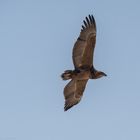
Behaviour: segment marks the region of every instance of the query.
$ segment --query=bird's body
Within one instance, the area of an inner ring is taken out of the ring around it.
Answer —
[[[71,81],[66,85],[64,89],[65,105],[64,109],[65,111],[72,107],[74,105],[75,105],[80,102],[82,96],[85,89],[87,83],[89,79],[96,79],[106,75],[104,72],[98,71],[94,68],[93,63],[93,57],[96,40],[96,25],[94,17],[89,15],[89,18],[86,17],[86,22],[84,19],[84,27],[83,25],[81,31],[80,35],[75,43],[74,47],[73,48],[73,54],[72,52],[74,67],[76,68],[73,70],[66,70],[61,76],[63,80],[67,80],[71,79]]]

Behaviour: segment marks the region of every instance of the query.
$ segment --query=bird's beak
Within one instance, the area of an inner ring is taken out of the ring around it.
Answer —
[[[104,73],[104,76],[106,76],[108,75]]]

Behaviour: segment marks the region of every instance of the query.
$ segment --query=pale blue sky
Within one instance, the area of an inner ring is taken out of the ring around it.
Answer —
[[[67,1],[63,0],[57,1],[51,0],[0,0],[0,140],[133,140],[140,140],[140,134],[140,59],[140,0],[87,0],[86,1],[74,0]],[[66,112],[63,111],[64,102],[63,93],[63,89],[67,82],[61,80],[60,75],[65,69],[73,69],[72,58],[71,59],[73,45],[77,38],[81,29],[82,21],[88,14],[93,14],[96,20],[97,26],[97,40],[95,52],[94,63],[96,68],[105,72],[109,76],[101,79],[89,81],[82,100],[78,105]]]

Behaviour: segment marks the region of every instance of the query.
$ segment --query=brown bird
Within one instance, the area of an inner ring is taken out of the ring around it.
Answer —
[[[64,111],[66,111],[72,107],[73,106],[79,103],[82,97],[87,83],[89,79],[95,79],[100,78],[104,76],[107,76],[104,72],[96,70],[93,65],[93,56],[96,40],[96,24],[93,15],[89,15],[89,17],[86,17],[84,21],[83,20],[84,25],[82,25],[82,28],[79,36],[73,48],[73,56],[72,56],[75,69],[73,70],[66,70],[61,76],[63,80],[67,80],[71,79],[71,81],[65,86],[64,91],[65,102]]]

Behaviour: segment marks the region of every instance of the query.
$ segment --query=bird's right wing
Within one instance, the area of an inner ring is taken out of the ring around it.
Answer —
[[[79,80],[73,79],[65,86],[64,90],[65,104],[64,110],[66,111],[72,107],[73,106],[79,103],[83,95],[83,93],[84,91],[88,80]]]
[[[84,22],[84,26],[83,24],[82,27],[80,35],[75,43],[73,50],[73,62],[76,69],[85,68],[83,67],[91,68],[93,64],[93,56],[96,40],[96,25],[94,17],[89,15],[89,19],[88,17],[85,18],[87,19],[82,22]]]

